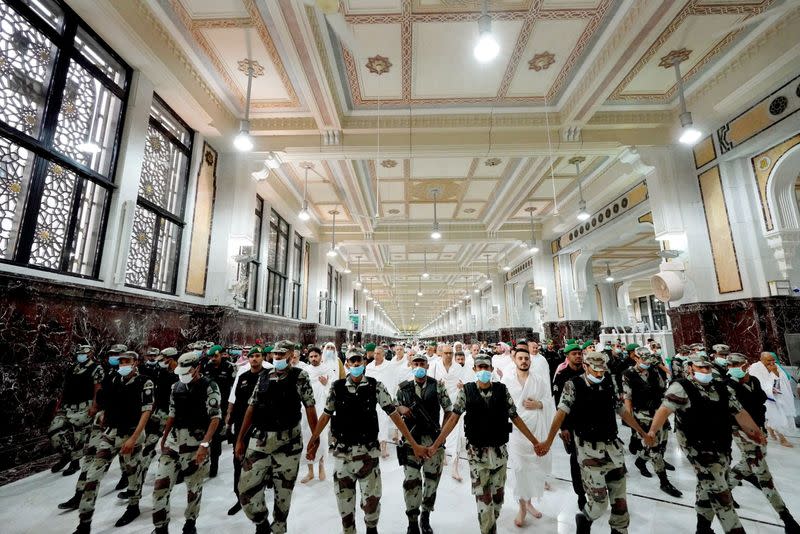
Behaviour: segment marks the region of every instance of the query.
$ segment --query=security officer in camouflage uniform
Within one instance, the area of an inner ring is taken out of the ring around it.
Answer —
[[[153,512],[154,534],[168,534],[170,495],[180,471],[184,471],[187,494],[186,521],[183,528],[183,534],[196,534],[195,522],[199,514],[204,479],[208,473],[208,457],[210,442],[220,424],[220,394],[217,384],[201,374],[200,359],[196,352],[186,352],[178,360],[178,364],[174,371],[179,378],[172,388],[168,416],[160,444],[162,452],[154,485],[153,500]]]
[[[90,408],[96,401],[96,396],[104,376],[103,368],[93,359],[93,348],[89,345],[80,345],[75,352],[75,363],[67,373],[63,392],[59,403],[59,407],[48,431],[52,446],[60,455],[60,459],[51,467],[51,472],[56,473],[69,464],[63,475],[68,476],[78,471],[80,467],[79,461],[83,454],[83,449],[89,437],[92,419]]]
[[[655,414],[648,435],[653,440],[671,413],[676,413],[676,433],[678,442],[695,470],[697,477],[696,500],[695,507],[697,514],[697,534],[712,534],[711,524],[715,514],[726,532],[740,534],[745,532],[735,511],[728,479],[732,433],[732,417],[749,438],[760,444],[766,444],[766,438],[735,396],[730,395],[725,383],[714,380],[710,363],[705,355],[696,352],[690,356],[687,377],[674,382],[668,388],[661,406]]]
[[[398,388],[397,397],[398,411],[405,420],[416,442],[427,447],[431,446],[440,432],[440,408],[443,413],[445,422],[449,417],[453,406],[443,382],[438,382],[427,375],[428,359],[426,353],[417,353],[411,360],[413,379],[401,382]],[[397,450],[398,461],[404,470],[403,490],[409,524],[406,534],[433,534],[430,524],[430,514],[434,508],[437,490],[444,465],[445,449],[441,446],[426,459],[416,459],[411,449],[403,441]]]
[[[472,484],[472,492],[476,499],[479,525],[482,534],[497,533],[496,522],[503,505],[508,459],[507,445],[511,429],[510,420],[534,446],[539,443],[517,413],[515,404],[505,385],[500,382],[492,382],[492,360],[490,355],[481,354],[475,357],[474,366],[477,382],[467,382],[460,391],[452,409],[452,414],[445,423],[441,432],[428,452],[433,453],[443,445],[447,436],[455,427],[461,414],[465,414],[465,431]]]
[[[155,379],[158,373],[159,368],[158,363],[158,358],[161,352],[157,347],[150,347],[145,350],[142,363],[138,370],[139,373],[148,377],[155,382]]]
[[[623,398],[625,407],[639,423],[644,428],[649,429],[653,417],[656,411],[660,406],[666,387],[665,381],[657,370],[657,366],[662,362],[659,355],[652,352],[644,346],[635,350],[633,354],[635,365],[623,372]],[[683,494],[669,482],[667,476],[664,458],[668,436],[667,425],[657,433],[655,446],[645,448],[634,432],[631,438],[632,447],[636,450],[636,458],[635,465],[643,476],[648,478],[652,477],[646,466],[648,460],[652,462],[655,471],[660,481],[660,489],[673,497],[680,498]]]
[[[711,355],[712,371],[715,380],[723,382],[727,380],[727,365],[728,367],[727,357],[730,353],[730,349],[728,345],[722,344],[716,344],[712,346],[713,354]]]
[[[355,519],[356,485],[361,487],[361,507],[364,513],[367,534],[376,534],[380,511],[380,500],[382,492],[376,404],[389,416],[411,447],[415,456],[422,458],[428,456],[428,451],[416,442],[406,426],[385,386],[373,378],[364,376],[365,367],[364,354],[360,349],[352,349],[347,352],[346,360],[350,372],[347,377],[333,382],[322,414],[309,440],[306,459],[314,460],[320,436],[330,420],[332,424],[330,446],[335,460],[334,483],[338,508],[345,534],[356,534]]]
[[[689,354],[691,353],[690,347],[686,345],[680,345],[678,352],[672,359],[670,363],[671,381],[673,382],[685,377],[685,368]]]
[[[235,454],[242,464],[242,471],[238,486],[238,495],[245,513],[256,525],[256,534],[268,533],[285,534],[293,490],[297,478],[301,454],[303,449],[301,430],[301,406],[305,407],[306,416],[310,427],[314,428],[317,423],[315,401],[308,373],[300,368],[290,366],[287,356],[292,353],[294,344],[287,341],[280,341],[272,348],[273,368],[256,374],[258,381],[246,401],[249,405],[244,414],[238,434]],[[273,521],[270,526],[264,493],[269,479],[274,489]],[[237,403],[241,399],[237,392]]]
[[[219,388],[221,399],[220,411],[224,416],[227,412],[228,399],[237,373],[237,368],[229,359],[225,348],[220,345],[211,345],[206,352],[207,359],[203,367],[203,375],[216,383]],[[225,438],[225,426],[221,424],[211,442],[209,476],[213,478],[217,475],[222,443]]]
[[[731,469],[729,480],[731,488],[740,485],[743,478],[761,490],[785,524],[785,533],[800,534],[800,527],[789,511],[776,488],[766,460],[767,447],[754,442],[746,437],[734,422],[733,429],[733,439],[741,453],[741,461]],[[757,378],[748,374],[745,369],[748,363],[744,354],[731,353],[727,355],[728,369],[727,385],[729,394],[736,397],[764,434],[766,432],[765,423],[766,411],[765,404],[767,398]]]
[[[89,438],[83,449],[83,456],[80,467],[81,471],[77,481],[74,495],[68,500],[58,505],[59,510],[77,510],[79,506],[87,478],[90,461],[96,454],[100,444],[103,433],[103,429],[100,423],[102,418],[102,402],[103,390],[108,388],[117,372],[119,364],[119,355],[128,350],[125,344],[114,344],[106,352],[106,358],[100,362],[104,373],[103,379],[94,401],[89,409],[89,414],[92,419],[92,423]],[[121,481],[125,481],[127,486],[127,479],[120,463],[122,473]]]
[[[139,485],[134,489],[129,488],[117,495],[119,499],[130,499],[132,492],[140,500],[143,485],[149,467],[157,453],[157,446],[162,436],[168,415],[171,392],[173,384],[178,381],[178,377],[173,371],[177,364],[177,349],[173,347],[166,347],[155,357],[156,371],[148,370],[148,375],[155,385],[154,402],[153,410],[145,428],[145,439],[141,455],[135,458],[137,471],[139,475]]]
[[[89,461],[86,480],[79,508],[79,525],[74,534],[89,534],[100,482],[105,474],[114,457],[118,455],[126,457],[123,462],[129,471],[125,474],[131,479],[129,483],[133,490],[125,512],[114,526],[126,525],[133,521],[140,513],[138,505],[140,492],[135,489],[138,484],[137,462],[133,459],[140,455],[144,440],[144,429],[152,411],[154,386],[150,379],[136,371],[137,354],[131,351],[122,353],[119,357],[119,368],[102,394],[103,413],[100,424],[103,431],[96,454]]]
[[[585,374],[574,378],[566,384],[546,441],[537,447],[537,454],[546,454],[565,417],[569,415],[572,420],[578,459],[587,502],[583,509],[576,514],[576,534],[590,533],[591,524],[601,516],[609,504],[611,509],[609,521],[612,534],[627,533],[629,522],[626,495],[626,471],[622,443],[619,436],[615,413],[650,445],[654,440],[645,437],[645,433],[637,421],[621,402],[607,367],[608,358],[604,353],[590,352],[583,356]]]

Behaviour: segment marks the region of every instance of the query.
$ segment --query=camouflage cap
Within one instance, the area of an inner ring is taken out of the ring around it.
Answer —
[[[480,354],[474,357],[474,364],[477,368],[478,365],[485,365],[492,366],[492,357],[487,354]]]
[[[692,349],[687,345],[680,345],[678,352],[682,353],[686,353],[691,352]]]
[[[108,349],[107,353],[112,354],[119,354],[124,352],[128,350],[128,349],[127,345],[123,344],[114,344]]]
[[[689,348],[694,351],[705,350],[705,345],[701,343],[694,343],[690,345]]]
[[[744,354],[738,353],[729,353],[726,357],[728,364],[734,366],[738,366],[748,362],[747,358]]]
[[[289,352],[295,350],[295,343],[291,341],[287,340],[278,341],[273,347],[272,350],[273,353],[277,353],[279,354]]]
[[[728,345],[722,344],[716,344],[712,346],[712,350],[716,353],[724,356],[730,354],[730,348]]]
[[[705,354],[701,354],[695,353],[696,354],[691,354],[688,358],[689,363],[696,366],[701,367],[710,367],[711,365]]]
[[[189,352],[182,354],[178,360],[178,365],[173,372],[177,375],[188,374],[195,366],[199,365],[200,360],[196,353],[192,352]]]
[[[426,353],[422,352],[417,352],[411,359],[411,361],[421,361],[428,362],[428,358]]]
[[[209,349],[217,344],[213,343],[215,342],[207,341],[203,341],[200,348],[207,349]]]
[[[139,359],[139,355],[134,351],[126,351],[118,355],[120,360],[125,359],[129,359],[135,361]]]
[[[160,354],[161,352],[158,348],[154,347],[151,347],[147,349],[146,354],[149,356],[156,356]]]
[[[657,353],[651,351],[649,354],[642,358],[645,363],[649,363],[651,365],[659,365],[663,363],[660,355]]]
[[[597,371],[602,371],[604,372],[608,370],[607,365],[608,360],[608,356],[601,352],[589,352],[583,356],[583,363],[589,366],[592,370]]]
[[[87,354],[93,351],[93,347],[90,345],[78,345],[75,350],[75,354]]]
[[[652,352],[649,348],[645,347],[638,347],[634,350],[634,354],[643,359],[644,359],[649,356]]]
[[[160,354],[165,357],[174,358],[177,356],[178,352],[176,348],[174,347],[168,347],[162,350],[161,350]]]
[[[346,356],[346,360],[350,360],[354,358],[358,358],[363,359],[364,357],[364,352],[361,350],[357,348],[352,348],[347,351]]]

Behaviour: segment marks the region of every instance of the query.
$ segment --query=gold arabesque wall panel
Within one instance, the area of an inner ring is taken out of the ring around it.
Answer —
[[[212,229],[216,182],[217,152],[208,144],[204,143],[202,160],[198,174],[188,266],[186,285],[186,293],[201,296],[205,294],[211,233]]]

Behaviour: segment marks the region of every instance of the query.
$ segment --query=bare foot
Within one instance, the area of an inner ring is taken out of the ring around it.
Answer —
[[[323,482],[326,478],[326,471],[325,473],[324,463],[320,460],[318,471],[318,479]]]
[[[524,507],[521,507],[521,508],[515,518],[514,521],[515,526],[519,528],[523,527],[525,524],[525,519],[526,511]]]
[[[539,510],[534,507],[532,503],[528,502],[526,505],[527,512],[531,514],[531,516],[537,519],[541,518],[543,514]]]
[[[459,473],[459,472],[454,470],[451,474],[452,478],[454,479],[458,482],[462,482],[463,479],[462,478]]]
[[[552,489],[549,483],[550,482],[545,482],[544,487],[545,490],[547,491],[551,491]]]
[[[386,442],[381,442],[380,448],[381,452],[381,457],[385,458],[389,457],[388,446]]]
[[[781,445],[785,447],[792,448],[794,447],[787,439],[784,435],[780,435],[779,440],[780,445]]]
[[[309,482],[309,481],[313,480],[314,477],[313,472],[309,472],[308,474],[299,481],[303,484],[305,484]]]
[[[772,428],[768,428],[769,436],[771,438],[775,440],[777,440],[778,439],[775,432]]]

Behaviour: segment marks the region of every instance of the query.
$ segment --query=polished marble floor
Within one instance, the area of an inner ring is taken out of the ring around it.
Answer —
[[[30,533],[72,533],[77,522],[77,512],[62,512],[55,506],[71,496],[77,475],[67,478],[46,471],[0,488],[0,531],[5,534]],[[694,532],[695,520],[693,505],[695,478],[690,466],[674,442],[670,440],[668,460],[678,468],[671,476],[672,481],[685,495],[678,501],[660,491],[655,479],[644,479],[634,467],[632,457],[627,459],[629,471],[627,485],[632,534],[678,534]],[[537,505],[544,515],[538,520],[529,517],[527,525],[521,529],[514,526],[515,503],[507,501],[499,520],[499,533],[532,532],[568,534],[574,532],[575,498],[570,486],[567,457],[559,443],[553,446],[554,463],[552,488]],[[331,478],[325,481],[297,485],[289,520],[289,533],[340,533],[340,527]],[[218,477],[206,482],[198,528],[199,533],[253,532],[254,528],[242,512],[231,518],[225,514],[234,501],[232,491],[232,468],[228,463],[231,453],[229,447],[223,451],[224,467]],[[446,467],[438,495],[437,507],[432,517],[432,525],[437,534],[448,533],[470,534],[478,532],[475,508],[468,481],[458,483],[449,476],[450,468]],[[124,503],[116,499],[113,487],[120,475],[116,462],[102,483],[93,529],[93,533],[144,534],[152,531],[151,516],[152,468],[147,480],[139,518],[127,527],[116,528],[112,525],[124,510]],[[772,441],[769,446],[769,464],[783,497],[796,516],[800,516],[800,440],[793,438],[794,449],[785,448]],[[401,487],[402,471],[393,455],[382,462],[383,491],[380,533],[403,534],[406,527]],[[784,532],[779,519],[760,492],[747,483],[734,491],[741,506],[739,513],[747,533],[776,534]],[[180,532],[185,501],[185,485],[179,485],[173,496],[172,533]],[[607,514],[593,526],[593,532],[608,533]],[[365,531],[359,514],[359,532]],[[722,532],[720,526],[715,522],[716,532]],[[462,464],[462,474],[467,475],[466,470]]]

